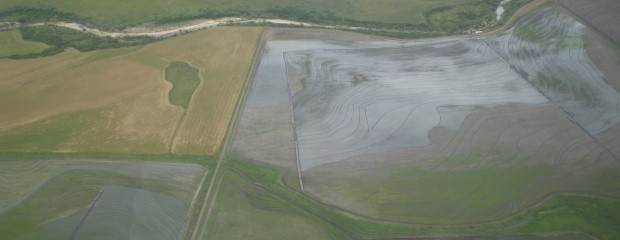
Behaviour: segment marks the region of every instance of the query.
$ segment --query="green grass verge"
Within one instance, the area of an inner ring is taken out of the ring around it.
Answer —
[[[0,32],[0,58],[5,57],[16,55],[24,55],[40,53],[50,46],[43,44],[34,42],[24,41],[20,35],[19,31],[15,30]]]
[[[348,236],[310,215],[298,209],[273,193],[264,191],[259,187],[248,181],[242,176],[228,169],[224,169],[222,182],[207,229],[207,239],[344,239]]]
[[[200,82],[199,74],[199,70],[191,66],[187,63],[183,62],[173,62],[165,69],[165,74],[166,80],[173,84],[173,86],[169,94],[169,99],[171,104],[183,107],[184,109],[188,108],[192,95],[198,86]]]
[[[278,212],[282,214],[292,214],[313,222],[312,226],[322,226],[325,232],[336,238],[386,238],[420,236],[504,236],[516,234],[533,234],[537,235],[581,232],[602,239],[615,239],[620,237],[620,232],[615,226],[620,226],[620,201],[608,198],[576,195],[554,195],[542,203],[530,208],[526,211],[504,220],[485,224],[467,225],[422,225],[391,223],[380,222],[357,217],[314,200],[289,188],[285,187],[281,182],[282,173],[271,168],[257,165],[248,161],[230,159],[226,161],[229,170],[244,178],[246,182],[241,187],[245,201],[253,204],[254,208],[269,212]],[[239,224],[234,221],[239,216],[228,216],[231,221],[226,224]],[[230,190],[222,189],[225,197],[233,194],[225,192]],[[240,184],[238,180],[233,179],[233,184]],[[209,231],[222,231],[212,227]],[[219,199],[218,202],[231,200],[229,199]],[[210,219],[212,223],[219,219]]]

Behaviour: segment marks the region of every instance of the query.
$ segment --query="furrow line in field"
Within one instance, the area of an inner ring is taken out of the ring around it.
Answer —
[[[99,192],[95,198],[87,211],[79,223],[74,230],[69,238],[69,240],[73,240],[76,239],[77,235],[77,234],[83,225],[88,216],[94,208],[94,207],[102,194],[104,190],[103,187]]]
[[[282,53],[282,57],[285,63],[284,70],[285,68],[287,89],[288,98],[290,106],[291,114],[290,118],[291,118],[292,131],[294,142],[295,147],[296,165],[296,169],[301,192],[304,193],[304,188],[302,174],[300,158],[299,151],[299,145],[295,123],[295,117],[293,99],[291,92],[290,82],[291,78],[288,68],[289,64],[288,65],[288,60],[286,57],[286,53]]]

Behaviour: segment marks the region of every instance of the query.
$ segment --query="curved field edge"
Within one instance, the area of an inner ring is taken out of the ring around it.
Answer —
[[[283,185],[282,181],[283,171],[274,168],[258,165],[245,160],[228,159],[226,171],[227,180],[238,186],[237,193],[221,194],[216,208],[225,209],[229,200],[238,204],[251,204],[251,206],[239,206],[244,209],[254,209],[249,212],[267,213],[279,216],[291,216],[311,222],[315,229],[335,239],[349,238],[364,239],[380,239],[414,237],[487,236],[500,236],[516,234],[528,234],[542,236],[581,232],[599,239],[613,239],[620,235],[620,231],[616,227],[620,222],[620,201],[610,198],[574,193],[557,194],[551,195],[542,202],[517,215],[499,221],[473,225],[422,225],[382,222],[358,217],[312,199]],[[228,215],[230,222],[224,221],[210,226],[208,235],[225,236],[227,230],[234,229],[239,220],[232,216]],[[239,177],[243,178],[246,183],[240,184]],[[236,231],[229,234],[244,234]],[[241,195],[246,200],[238,199]],[[217,219],[217,212],[213,217]],[[233,197],[237,199],[224,199]]]

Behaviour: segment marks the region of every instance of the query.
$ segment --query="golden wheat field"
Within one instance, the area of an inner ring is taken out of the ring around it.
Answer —
[[[215,28],[184,35],[140,47],[113,49],[81,53],[71,49],[50,57],[22,60],[0,59],[0,143],[0,151],[9,152],[85,152],[158,154],[169,152],[172,145],[175,153],[190,154],[212,154],[218,149],[226,130],[247,74],[261,28]],[[165,79],[165,69],[171,61],[185,61],[200,70],[201,82],[186,113],[184,109],[169,103],[168,94],[172,86]],[[240,39],[233,42],[229,38]]]
[[[235,109],[239,95],[242,91],[253,59],[253,55],[258,44],[258,39],[262,30],[258,28],[243,28],[232,31],[228,28],[212,29],[213,33],[203,38],[180,38],[173,40],[179,42],[180,47],[167,50],[172,53],[176,51],[191,52],[193,53],[179,58],[200,69],[201,83],[195,93],[188,109],[187,115],[180,126],[174,140],[172,149],[173,153],[193,155],[210,155],[217,152],[227,130],[230,121]],[[234,42],[229,39],[236,39]]]

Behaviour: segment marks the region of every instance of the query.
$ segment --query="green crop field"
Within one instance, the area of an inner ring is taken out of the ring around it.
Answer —
[[[0,58],[15,55],[25,55],[38,53],[43,51],[49,47],[45,44],[29,41],[24,41],[18,30],[8,31],[0,32]]]

